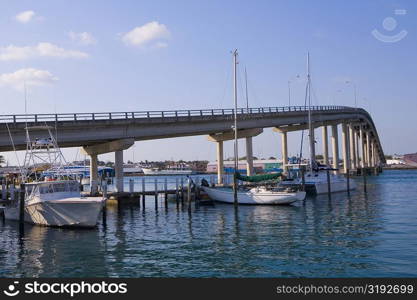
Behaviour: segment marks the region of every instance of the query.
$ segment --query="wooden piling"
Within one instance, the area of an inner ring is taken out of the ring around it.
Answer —
[[[146,189],[145,188],[145,180],[146,179],[142,178],[142,206],[144,210],[145,206],[145,197],[146,197],[145,193]]]
[[[184,202],[184,185],[183,178],[181,178],[181,203],[183,206]]]
[[[176,178],[176,195],[175,193],[176,200],[176,204],[178,208],[179,205],[179,189],[178,178]]]
[[[2,200],[6,200],[7,196],[7,191],[5,181],[4,179],[2,182]]]
[[[327,182],[328,196],[330,200],[331,197],[331,185],[330,176],[330,172],[328,168],[326,171],[327,178]]]
[[[158,182],[156,177],[155,180],[155,188],[154,192],[155,198],[155,209],[159,208],[158,207]]]
[[[363,178],[364,192],[367,193],[367,185],[366,172],[364,171],[361,173],[363,174]]]
[[[301,169],[301,175],[302,183],[301,187],[302,191],[305,191],[305,171],[303,166]]]
[[[106,227],[107,217],[107,183],[108,182],[104,181],[104,185],[102,187],[102,192],[104,200],[104,204],[102,210],[102,218],[103,226]]]
[[[346,174],[347,189],[347,193],[350,194],[350,171],[348,168]]]
[[[25,204],[25,185],[21,183],[20,188],[19,206],[19,223],[21,228],[23,228],[24,224],[24,220]]]
[[[169,206],[168,205],[168,189],[167,178],[165,178],[164,181],[164,195],[165,207]]]
[[[188,179],[187,191],[187,195],[188,209],[190,213],[191,210],[191,179]]]
[[[134,181],[133,179],[129,179],[129,192],[131,197],[133,196],[134,190]]]

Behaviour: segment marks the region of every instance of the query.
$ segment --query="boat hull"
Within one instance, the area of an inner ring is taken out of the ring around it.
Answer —
[[[328,187],[326,174],[321,174],[316,177],[307,177],[305,181],[306,191],[310,194],[317,195],[324,194],[328,194]],[[331,175],[330,178],[330,189],[331,193],[340,192],[347,192],[347,179],[343,177]],[[280,186],[300,186],[302,183],[300,179],[292,181],[282,181]],[[357,186],[354,180],[350,180],[349,185],[349,190],[355,190]]]
[[[299,191],[291,193],[284,192],[280,192],[262,193],[262,195],[249,192],[238,192],[238,204],[261,205],[277,205],[290,204],[297,201],[305,199],[305,192]],[[217,201],[227,203],[234,203],[234,198],[233,191],[224,190],[220,188],[216,188],[202,187],[202,188],[208,195],[211,199]]]
[[[24,217],[25,222],[38,225],[60,227],[93,227],[97,225],[98,219],[105,200],[97,197],[90,197],[83,199],[69,199],[46,201],[42,201],[35,203],[29,204],[25,206]],[[19,207],[5,207],[4,212],[6,219],[19,221]]]

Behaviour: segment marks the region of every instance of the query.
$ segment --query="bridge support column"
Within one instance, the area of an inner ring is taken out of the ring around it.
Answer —
[[[117,150],[119,151],[115,151],[115,178],[116,182],[115,187],[115,192],[122,192],[124,191],[123,176],[123,150]]]
[[[366,131],[366,163],[368,167],[371,167],[371,151],[370,146],[371,148],[371,143],[370,132],[368,131]]]
[[[247,169],[247,176],[251,176],[253,173],[253,144],[252,137],[246,137],[246,151]]]
[[[371,166],[374,167],[376,166],[376,160],[375,153],[376,155],[375,151],[376,153],[375,149],[376,151],[375,147],[375,143],[376,142],[372,141],[371,146]]]
[[[339,168],[339,158],[338,131],[337,125],[332,125],[332,135],[331,139],[332,147],[333,165],[334,170]],[[339,171],[335,171],[336,174]]]
[[[359,131],[357,130],[355,130],[355,162],[356,168],[360,168],[359,157]]]
[[[97,195],[98,191],[98,155],[96,154],[91,154],[90,157],[90,194],[93,196]]]
[[[323,160],[324,164],[328,166],[329,164],[328,146],[328,137],[327,126],[323,126],[322,129],[322,135],[323,153]]]
[[[218,141],[217,144],[217,173],[218,181],[217,179],[218,184],[223,184],[224,165],[224,158],[223,145],[223,141]]]
[[[367,167],[366,160],[365,155],[366,157],[365,146],[365,138],[363,126],[361,124],[360,129],[360,134],[361,152],[361,167],[363,168]]]
[[[355,169],[356,169],[355,161],[356,161],[355,137],[355,133],[353,124],[349,124],[349,141],[350,149],[349,154],[350,158],[350,169],[354,170]]]
[[[349,141],[348,134],[349,136],[347,125],[346,123],[342,123],[342,145],[343,165],[343,170],[345,174],[348,172],[349,166],[349,149],[348,147]]]
[[[288,171],[288,165],[287,167],[288,161],[288,150],[287,137],[287,133],[286,131],[282,131],[281,134],[281,144],[282,160],[283,170],[287,175]]]

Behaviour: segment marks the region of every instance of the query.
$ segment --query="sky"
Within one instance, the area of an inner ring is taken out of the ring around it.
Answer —
[[[417,2],[410,0],[327,1],[323,0],[263,1],[168,1],[52,0],[34,1],[0,0],[0,84],[1,114],[19,114],[25,112],[24,89],[26,84],[28,113],[100,112],[215,108],[229,108],[233,107],[232,86],[232,49],[239,50],[239,106],[245,106],[243,68],[247,69],[249,102],[251,107],[297,105],[303,105],[306,73],[306,56],[309,51],[311,58],[311,70],[315,105],[342,105],[355,106],[354,86],[357,92],[356,105],[369,111],[372,115],[386,154],[417,152],[417,132],[415,118],[417,107],[417,17]],[[125,152],[125,160],[207,159],[215,160],[215,145],[204,136],[136,142],[135,146]],[[254,155],[260,157],[281,156],[280,135],[266,128],[263,134],[254,138]],[[289,138],[289,153],[294,156],[300,149],[300,133],[290,133]],[[66,159],[70,161],[82,158],[78,149],[64,149]],[[225,144],[225,157],[232,156],[232,141]],[[2,153],[11,164],[16,162],[14,153]],[[100,156],[100,160],[114,160],[113,153]],[[318,150],[320,154],[320,135],[317,131]],[[287,96],[290,81],[291,98]]]

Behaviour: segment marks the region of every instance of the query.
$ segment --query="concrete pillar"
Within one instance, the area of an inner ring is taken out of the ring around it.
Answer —
[[[288,151],[287,136],[287,132],[283,131],[281,134],[281,141],[282,153],[282,157],[283,169],[286,174],[288,171],[288,167],[286,166],[288,163]]]
[[[365,142],[365,137],[364,130],[361,124],[360,129],[360,134],[361,152],[361,167],[363,168],[367,167],[366,160]]]
[[[368,130],[366,133],[366,163],[368,167],[371,167],[371,151],[370,146],[371,148],[371,142],[370,133]]]
[[[371,161],[372,167],[375,167],[376,165],[376,155],[375,157],[376,151],[375,143],[374,140],[371,144],[371,158],[372,156]]]
[[[345,174],[348,172],[349,166],[349,137],[348,127],[346,123],[342,123],[342,146],[343,166],[343,170]]]
[[[217,144],[217,168],[218,184],[223,184],[224,165],[223,146],[223,141],[218,141]]]
[[[338,169],[339,165],[339,155],[338,136],[338,130],[337,125],[332,125],[332,138],[331,136],[332,147],[333,163],[333,167],[334,169]]]
[[[328,137],[327,126],[323,126],[322,129],[322,135],[323,153],[323,160],[324,164],[328,166],[329,164],[328,146]]]
[[[247,137],[246,140],[246,153],[247,167],[247,175],[250,176],[253,174],[253,152],[252,137]]]
[[[355,144],[355,136],[354,128],[353,124],[350,124],[349,127],[349,141],[350,149],[349,153],[350,157],[349,156],[350,162],[350,167],[352,170],[356,169],[355,160],[356,162],[355,155],[356,157]]]
[[[123,179],[123,150],[122,150],[115,151],[115,192],[123,192],[124,188]]]
[[[359,131],[355,130],[355,162],[356,168],[359,168],[360,167],[359,158]]]
[[[91,195],[96,195],[98,191],[98,165],[97,167],[98,159],[98,155],[96,154],[91,154],[90,157],[90,181]]]

